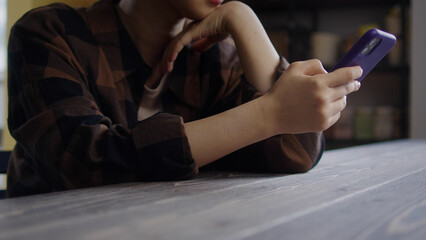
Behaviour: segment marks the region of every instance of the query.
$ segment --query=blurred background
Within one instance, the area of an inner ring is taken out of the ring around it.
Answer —
[[[426,9],[426,2],[418,0],[349,0],[345,1],[331,0],[318,1],[308,0],[265,0],[261,1],[251,0],[243,1],[251,6],[258,15],[277,51],[291,62],[313,58],[320,59],[327,70],[331,69],[334,65],[362,34],[372,28],[378,28],[394,34],[398,40],[396,45],[392,50],[364,80],[361,89],[356,93],[348,96],[348,106],[342,113],[340,120],[332,127],[325,132],[327,143],[327,149],[332,149],[389,140],[405,138],[426,138],[426,106],[426,79],[424,67],[426,31],[423,27],[426,23],[426,19],[419,9]]]
[[[325,132],[327,141],[327,149],[332,149],[381,141],[405,138],[426,138],[426,75],[426,50],[425,46],[426,38],[426,19],[423,12],[426,8],[426,0],[325,0],[321,1],[307,0],[242,0],[257,13],[277,51],[291,62],[313,58],[319,58],[329,70],[363,33],[371,28],[379,28],[397,35],[398,43],[394,48],[364,80],[360,91],[348,97],[348,105],[337,124]],[[30,9],[54,2],[64,2],[72,6],[89,6],[97,0],[0,0],[0,90],[4,97],[0,103],[0,127],[2,131],[1,148],[8,150],[13,149],[14,141],[10,136],[6,126],[7,110],[7,99],[6,84],[7,70],[6,52],[8,32],[15,21]]]

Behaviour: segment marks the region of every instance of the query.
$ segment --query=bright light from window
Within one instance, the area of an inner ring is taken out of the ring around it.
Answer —
[[[0,73],[4,73],[6,68],[6,21],[7,9],[6,11],[7,5],[7,0],[0,0]]]
[[[7,64],[6,52],[7,48],[6,30],[7,26],[7,0],[0,0],[0,129],[4,129],[5,111],[5,102],[4,104],[5,96],[5,75]]]

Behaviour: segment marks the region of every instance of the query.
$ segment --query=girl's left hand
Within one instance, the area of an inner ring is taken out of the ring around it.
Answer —
[[[225,39],[231,34],[228,29],[229,24],[234,20],[233,15],[233,11],[238,11],[241,9],[248,8],[248,6],[240,2],[230,2],[220,6],[205,18],[200,21],[195,21],[190,23],[184,28],[182,32],[172,39],[164,51],[162,60],[161,61],[161,67],[164,72],[171,72],[173,69],[173,64],[177,57],[177,56],[184,46],[193,42],[192,48],[197,51],[204,51],[216,43]],[[239,21],[244,21],[243,19],[239,19]]]

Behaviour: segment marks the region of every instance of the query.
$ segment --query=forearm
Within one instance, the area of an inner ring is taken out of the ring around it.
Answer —
[[[265,120],[264,107],[264,103],[262,97],[254,100],[224,112],[207,118],[187,123],[185,123],[185,129],[191,149],[192,154],[199,168],[228,154],[249,145],[265,139],[274,135],[273,130]]]
[[[272,87],[275,79],[275,73],[280,60],[279,56],[269,39],[261,23],[255,14],[247,5],[240,3],[235,3],[239,5],[234,11],[227,27],[233,37],[236,44],[238,54],[247,80],[259,91],[264,93]]]

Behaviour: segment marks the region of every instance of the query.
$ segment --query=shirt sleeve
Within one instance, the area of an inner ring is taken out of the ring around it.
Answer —
[[[280,173],[296,173],[305,172],[313,168],[319,161],[324,150],[324,139],[323,135],[320,131],[319,133],[293,134],[288,134],[278,135],[251,145],[235,152],[207,166],[206,169],[218,169],[234,171],[265,172]],[[225,110],[237,105],[247,102],[263,95],[249,84],[246,80],[237,60],[233,60],[234,64],[233,69],[241,69],[232,71],[229,75],[229,82],[237,82],[240,84],[229,84],[234,87],[227,95],[222,98],[225,101],[219,101],[217,105],[221,105],[220,110]],[[280,62],[276,69],[275,77],[277,80],[290,64],[284,57],[280,57]]]
[[[9,115],[8,122],[11,135],[16,139],[18,147],[13,151],[23,151],[12,156],[20,156],[28,164],[44,183],[50,186],[51,191],[77,188],[129,181],[181,179],[190,177],[197,173],[197,168],[192,158],[188,141],[185,132],[182,118],[176,115],[159,113],[147,119],[128,126],[122,123],[113,122],[107,113],[112,106],[108,106],[97,98],[95,84],[76,57],[65,39],[59,33],[61,28],[53,23],[42,28],[31,24],[31,20],[21,21],[16,24],[11,32],[9,44]],[[12,165],[20,160],[12,158]],[[90,49],[85,44],[80,47]]]

